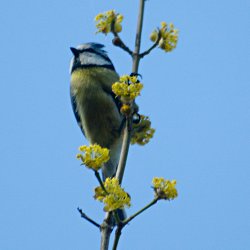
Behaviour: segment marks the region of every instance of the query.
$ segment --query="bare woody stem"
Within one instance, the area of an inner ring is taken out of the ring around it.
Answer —
[[[101,187],[104,191],[107,195],[108,193],[104,186],[99,173],[98,171],[95,171],[95,175]]]
[[[118,226],[115,233],[115,237],[113,246],[112,250],[116,250],[118,245],[122,230],[123,227],[122,226]]]
[[[82,218],[86,219],[88,221],[94,225],[98,228],[100,229],[100,224],[99,224],[85,214],[82,210],[83,209],[78,208],[77,209],[79,212]]]
[[[135,43],[135,49],[133,53],[131,53],[131,50],[122,42],[120,47],[126,51],[132,56],[133,60],[132,73],[138,73],[139,64],[140,60],[140,54],[141,37],[143,20],[144,8],[145,0],[140,0],[137,27]],[[119,163],[117,169],[116,175],[121,185],[122,181],[126,164],[130,143],[131,136],[132,120],[132,116],[126,117],[126,122],[124,130],[123,140],[120,158]],[[106,218],[101,226],[101,250],[108,250],[109,241],[110,235],[112,231],[112,213],[106,213]],[[117,249],[118,242],[121,234],[122,226],[120,229],[119,226],[123,224],[118,224],[113,250]],[[114,36],[119,38],[118,34],[113,32]]]
[[[126,122],[124,130],[123,140],[122,147],[119,164],[117,170],[116,175],[116,177],[121,185],[122,181],[125,169],[127,159],[129,148],[131,137],[131,133],[132,121],[131,117],[127,117],[126,120]]]
[[[101,243],[100,250],[108,250],[109,244],[110,236],[113,230],[112,220],[113,220],[111,211],[108,214],[107,212],[104,220],[100,227],[101,233]]]
[[[127,157],[129,149],[131,136],[132,118],[131,116],[126,118],[126,123],[124,131],[122,148],[121,153],[120,159],[117,170],[116,177],[118,178],[120,185],[122,182],[123,176],[126,164]],[[138,71],[140,59],[139,52],[140,54],[141,37],[143,20],[144,8],[145,0],[140,0],[139,10],[137,27],[135,43],[135,49],[133,55],[133,61],[132,72],[134,73],[138,73]]]
[[[121,153],[119,164],[117,170],[116,176],[118,179],[121,185],[125,169],[128,154],[130,143],[131,138],[132,122],[132,118],[131,116],[126,118],[126,123],[124,131],[122,148]],[[141,58],[139,53],[140,53],[141,38],[143,22],[145,0],[140,0],[138,18],[136,35],[135,44],[135,49],[132,55],[133,59],[133,63],[132,70],[133,73],[138,73],[139,63]],[[122,228],[126,225],[123,223],[119,223],[117,226],[114,243],[113,248],[113,250],[117,249],[118,244],[121,234]],[[133,219],[134,218],[128,217],[131,218],[129,221]],[[134,217],[137,216],[136,214]]]
[[[157,197],[153,199],[150,203],[140,210],[128,218],[122,222],[123,226],[123,227],[131,221],[140,214],[155,204],[156,204],[159,199],[158,197]]]
[[[143,22],[144,10],[145,0],[140,0],[139,9],[137,25],[136,37],[135,42],[135,50],[133,56],[133,63],[132,72],[134,73],[138,73],[138,71],[140,59],[139,52],[140,54],[141,38]]]
[[[130,55],[131,55],[132,57],[133,53],[126,45],[122,40],[120,36],[119,36],[117,32],[114,31],[114,22],[111,27],[112,32],[114,36],[113,40],[112,41],[114,45],[119,47],[125,51]]]
[[[116,250],[118,245],[118,244],[121,234],[123,227],[125,226],[136,217],[143,212],[155,204],[156,204],[159,199],[157,196],[155,199],[154,199],[148,204],[143,208],[125,220],[121,222],[117,225],[117,229],[116,230],[114,242],[112,250]]]
[[[159,31],[158,32],[158,37],[154,44],[147,50],[140,54],[139,57],[142,58],[146,55],[148,55],[153,49],[157,47],[161,38],[161,35]]]

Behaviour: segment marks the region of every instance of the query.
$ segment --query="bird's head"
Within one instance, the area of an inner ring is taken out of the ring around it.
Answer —
[[[70,49],[73,53],[73,57],[70,64],[70,73],[71,73],[75,70],[80,68],[99,67],[104,67],[115,70],[114,69],[114,67],[105,50],[103,50],[104,46],[104,45],[96,43],[87,43],[79,45],[75,48],[71,47]]]

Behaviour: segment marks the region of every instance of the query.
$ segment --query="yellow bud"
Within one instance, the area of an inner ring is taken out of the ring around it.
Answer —
[[[131,105],[125,104],[123,104],[120,111],[122,111],[120,112],[126,116],[129,116],[131,113]]]
[[[156,42],[156,41],[158,37],[158,33],[155,29],[150,35],[150,40],[154,42]]]
[[[135,76],[130,76],[130,80],[132,83],[136,83],[137,81],[137,77]]]
[[[79,151],[84,151],[86,147],[84,144],[83,146],[81,146],[79,147]]]
[[[129,75],[122,75],[124,76],[120,76],[120,82],[127,82],[129,79]]]
[[[122,31],[122,27],[120,23],[115,23],[114,27],[114,31],[118,33]]]
[[[162,23],[161,21],[161,27],[163,28],[167,28],[167,23],[163,21]]]
[[[159,47],[163,49],[165,48],[165,43],[164,39],[161,38],[159,42]]]
[[[106,16],[114,16],[115,10],[110,10],[106,12]]]
[[[77,159],[81,159],[82,155],[81,154],[77,154],[76,157]]]
[[[95,21],[97,21],[104,17],[105,16],[101,13],[99,14],[95,17]]]
[[[123,16],[120,14],[118,14],[116,18],[116,20],[119,24],[120,23],[123,21]]]

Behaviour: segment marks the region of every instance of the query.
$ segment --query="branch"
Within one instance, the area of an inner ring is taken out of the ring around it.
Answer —
[[[128,218],[122,222],[123,226],[123,227],[131,221],[140,214],[149,208],[153,205],[156,204],[159,199],[157,196],[156,198],[151,201],[150,203],[140,210]]]
[[[125,51],[130,55],[133,56],[133,52],[127,47],[118,34],[115,30],[114,26],[115,24],[115,20],[113,20],[113,22],[111,24],[111,31],[114,36],[113,40],[112,41],[113,45],[117,46],[118,47],[119,47]]]
[[[123,227],[125,226],[136,217],[143,212],[155,204],[156,204],[159,199],[157,196],[155,199],[150,202],[150,203],[140,210],[133,215],[126,219],[127,220],[122,221],[117,225],[117,229],[116,230],[114,242],[112,250],[116,250],[118,245],[118,244],[121,234]]]
[[[95,175],[101,187],[104,191],[107,195],[108,193],[105,188],[101,179],[100,175],[98,171],[94,171],[95,173]]]
[[[116,250],[118,245],[119,240],[121,235],[121,233],[123,226],[118,226],[115,233],[115,237],[113,246],[112,250]]]
[[[132,116],[126,118],[126,123],[124,131],[122,148],[119,162],[116,174],[116,179],[117,177],[121,185],[122,181],[125,169],[127,157],[129,149],[131,136],[132,124]],[[140,0],[139,12],[138,17],[137,29],[136,33],[135,48],[133,55],[133,61],[132,72],[134,73],[138,73],[138,69],[140,60],[140,56],[139,56],[141,40],[142,26],[143,22],[144,6],[145,0]]]
[[[148,55],[153,49],[157,47],[161,38],[161,35],[159,31],[158,33],[158,37],[155,43],[147,50],[142,53],[139,54],[139,57],[142,58],[146,55]]]
[[[100,249],[103,250],[108,250],[109,244],[109,242],[110,236],[113,230],[112,221],[112,213],[110,212],[105,214],[107,215],[106,216],[101,226],[100,225],[101,235],[101,245]]]
[[[77,209],[79,212],[82,218],[86,219],[88,221],[100,229],[101,228],[100,224],[99,224],[93,220],[84,213],[83,213],[82,209],[78,208]]]
[[[117,46],[118,47],[119,47],[125,51],[130,55],[133,56],[133,52],[128,48],[130,47],[127,47],[118,34],[119,33],[117,33],[113,31],[112,32],[114,36],[113,40],[112,41],[113,45]]]
[[[144,10],[144,6],[145,0],[140,0],[138,19],[136,35],[135,46],[135,51],[133,52],[123,43],[118,34],[114,32],[114,27],[112,27],[112,31],[116,39],[120,39],[117,42],[119,47],[120,47],[131,55],[133,59],[132,73],[138,73],[138,69],[140,60],[140,56],[139,56],[141,40],[142,27]],[[118,178],[120,185],[122,182],[128,153],[130,144],[131,134],[132,120],[132,116],[126,117],[126,124],[124,130],[123,140],[120,158],[119,163],[117,168],[116,177]],[[104,222],[101,227],[101,250],[108,250],[109,239],[112,231],[112,213],[107,213]],[[119,230],[118,227],[123,224],[118,224],[115,240],[114,250],[117,248],[118,242],[121,234],[122,226]]]
[[[128,153],[129,149],[130,141],[131,137],[131,133],[132,121],[131,117],[127,117],[126,120],[126,122],[124,130],[122,147],[121,152],[119,163],[116,174],[116,177],[121,185],[122,181],[125,169],[127,158]]]
[[[134,73],[138,73],[139,64],[140,60],[139,54],[140,50],[141,40],[142,28],[143,22],[144,10],[145,0],[140,0],[139,10],[137,26],[136,36],[135,45],[135,49],[133,57],[133,63],[132,72]]]

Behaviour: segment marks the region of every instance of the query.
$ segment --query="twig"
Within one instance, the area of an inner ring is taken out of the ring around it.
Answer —
[[[117,225],[117,229],[116,230],[114,242],[112,250],[116,250],[118,245],[118,244],[121,234],[123,227],[125,226],[136,217],[143,212],[155,204],[156,204],[159,199],[157,196],[156,198],[151,201],[150,203],[140,210],[133,215],[126,219],[127,220],[122,221]]]
[[[140,210],[128,218],[126,220],[122,221],[123,227],[136,217],[143,212],[149,208],[153,205],[156,204],[159,199],[157,196],[156,198],[151,201],[150,203]]]
[[[93,220],[84,213],[83,213],[82,209],[78,208],[77,209],[79,212],[82,218],[86,219],[88,221],[97,227],[98,227],[99,230],[101,228],[100,224],[99,224]]]
[[[145,0],[140,0],[139,10],[137,26],[136,36],[135,43],[135,50],[133,56],[133,63],[132,72],[134,73],[138,73],[139,64],[140,60],[139,54],[140,50],[141,40],[142,28],[143,22],[144,10]]]
[[[113,246],[112,250],[116,250],[118,245],[119,240],[121,235],[121,233],[123,226],[118,226],[115,233],[115,237]]]
[[[112,41],[112,42],[115,46],[119,47],[125,51],[130,55],[133,56],[133,52],[129,49],[129,47],[125,45],[125,44],[122,40],[118,34],[115,30],[114,27],[115,23],[115,19],[111,24],[111,32],[113,33],[114,37]]]
[[[153,49],[157,47],[161,38],[161,35],[159,31],[158,32],[158,37],[154,44],[147,50],[142,53],[139,54],[139,57],[142,58],[146,55],[148,55]]]
[[[112,214],[113,213],[109,212],[105,214],[107,215],[106,216],[101,226],[100,225],[101,235],[101,250],[108,250],[109,243],[111,232],[112,234],[113,228],[112,218]]]
[[[124,130],[122,148],[119,163],[116,174],[116,177],[121,185],[122,181],[125,169],[129,148],[131,136],[131,128],[132,120],[129,116],[127,119],[126,117],[126,122]]]
[[[114,36],[113,41],[112,39],[112,43],[116,46],[119,47],[125,51],[130,55],[133,56],[133,52],[129,49],[129,47],[125,45],[125,44],[120,37],[116,32],[112,31],[112,32]]]
[[[134,53],[123,43],[118,34],[114,32],[114,27],[112,27],[112,31],[115,37],[115,38],[119,39],[118,44],[121,43],[120,47],[129,53],[132,57],[133,61],[132,72],[134,73],[138,73],[138,69],[140,60],[140,55],[139,57],[141,39],[142,27],[143,22],[144,6],[145,0],[140,0],[139,10],[135,44],[135,48]],[[132,116],[126,118],[126,124],[124,130],[123,140],[120,158],[119,163],[117,168],[116,177],[118,178],[120,185],[122,182],[123,176],[126,164],[127,157],[129,149],[131,136]],[[111,226],[112,228],[112,214],[107,212],[106,217],[111,219],[109,221],[105,219],[103,224],[101,227],[101,250],[108,250],[109,239],[112,231]],[[116,235],[115,240],[116,240],[115,245],[113,249],[116,249],[117,247],[121,232],[123,226],[121,226]],[[118,229],[120,226],[124,224],[118,224]]]
[[[105,188],[101,179],[100,175],[98,171],[95,171],[95,175],[100,185],[106,194],[108,194],[108,193]]]
[[[122,148],[119,162],[116,174],[116,178],[118,178],[120,184],[122,183],[123,175],[125,170],[126,162],[130,144],[131,135],[132,117],[127,117],[126,119],[126,123],[124,131]],[[132,72],[134,73],[138,73],[138,70],[140,58],[139,54],[140,50],[141,39],[142,27],[143,21],[144,7],[145,0],[140,0],[139,12],[138,17],[137,30],[136,35],[135,46],[135,50],[133,54],[133,61]]]

